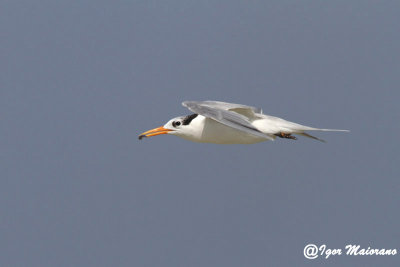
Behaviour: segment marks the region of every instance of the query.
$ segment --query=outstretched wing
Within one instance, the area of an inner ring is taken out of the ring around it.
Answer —
[[[190,110],[195,113],[214,120],[225,125],[244,132],[252,135],[270,140],[275,140],[271,135],[265,134],[256,128],[251,124],[252,119],[255,118],[257,113],[261,113],[261,109],[253,107],[243,105],[214,101],[186,101],[181,104],[186,107]]]
[[[261,108],[239,104],[230,103],[218,101],[187,101],[183,103],[195,103],[208,106],[217,108],[225,110],[229,110],[237,112],[241,114],[243,111],[243,113],[256,114],[261,114],[262,112]]]
[[[244,116],[250,121],[261,118],[262,113],[262,109],[256,107],[239,104],[230,103],[218,101],[186,101],[182,103],[186,108],[188,103],[189,104],[194,104],[203,106],[207,106],[213,108],[229,111],[231,111],[235,112]]]

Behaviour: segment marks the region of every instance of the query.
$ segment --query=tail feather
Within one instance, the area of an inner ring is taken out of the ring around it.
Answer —
[[[325,129],[315,128],[311,128],[307,130],[310,131],[327,131],[344,132],[350,132],[349,130],[335,129]],[[320,141],[326,143],[326,141],[317,137],[311,135],[305,132],[300,132],[302,133],[297,133],[297,134]]]
[[[315,140],[319,140],[318,141],[326,143],[326,141],[317,137],[311,135],[307,133],[303,132],[304,133],[298,133],[298,134],[306,137],[311,138]]]
[[[349,130],[337,129],[327,129],[313,128],[314,129],[310,129],[308,130],[323,131],[329,131],[344,132],[350,132]]]

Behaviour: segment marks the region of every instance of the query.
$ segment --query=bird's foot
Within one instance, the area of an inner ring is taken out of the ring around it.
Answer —
[[[296,137],[291,135],[292,134],[289,134],[281,132],[277,134],[275,134],[275,135],[281,138],[284,138],[296,140],[298,139]]]

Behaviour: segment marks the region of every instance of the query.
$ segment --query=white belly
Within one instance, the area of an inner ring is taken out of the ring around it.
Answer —
[[[193,141],[206,143],[227,144],[250,144],[262,142],[268,140],[265,138],[258,137],[224,125],[214,120],[208,118],[204,118],[204,126],[200,138],[197,140],[191,140]]]

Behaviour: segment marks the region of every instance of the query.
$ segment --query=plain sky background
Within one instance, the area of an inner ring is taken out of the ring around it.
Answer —
[[[307,266],[327,264],[333,266],[400,266],[400,256],[341,256],[308,260],[303,257],[303,247],[309,243],[343,249],[346,244],[358,244],[365,248],[395,248],[400,252],[399,181],[400,1],[122,1],[59,1],[49,0],[33,1],[1,0],[0,8],[0,266]],[[143,131],[160,126],[173,117],[190,114],[180,103],[185,100],[218,100],[262,107],[265,113],[315,127],[351,129],[351,133],[319,133],[315,135],[327,140],[326,144],[300,137],[297,141],[283,139],[252,145],[220,145],[192,143],[174,136],[160,136],[140,141],[136,137]]]

